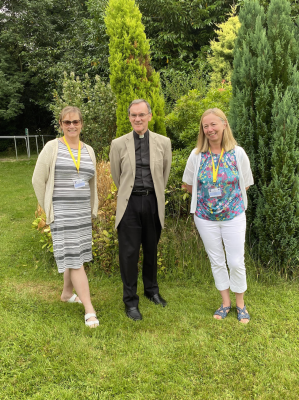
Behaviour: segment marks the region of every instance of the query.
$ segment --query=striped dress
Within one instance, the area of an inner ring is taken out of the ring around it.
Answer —
[[[79,175],[67,147],[64,143],[58,140],[58,152],[55,169],[53,200],[54,218],[54,222],[50,224],[53,242],[54,255],[58,268],[59,273],[63,273],[66,268],[80,269],[84,262],[92,261],[92,236],[91,215],[90,192],[89,180],[93,177],[95,172],[93,163],[85,146],[81,149],[81,157]],[[79,178],[85,182],[85,186],[75,189],[73,182]],[[78,150],[71,149],[76,161],[78,157]]]

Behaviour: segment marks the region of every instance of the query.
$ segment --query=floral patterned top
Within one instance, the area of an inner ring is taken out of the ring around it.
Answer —
[[[234,149],[224,153],[221,159],[217,176],[217,181],[213,184],[213,171],[211,155],[209,151],[202,154],[200,166],[198,174],[197,197],[197,206],[195,214],[198,217],[205,220],[220,221],[230,220],[242,213],[245,209],[239,183],[239,176],[235,153]],[[217,197],[211,197],[209,191],[213,188],[221,188],[221,195]],[[214,154],[212,153],[216,170],[217,168],[220,156],[220,154]]]

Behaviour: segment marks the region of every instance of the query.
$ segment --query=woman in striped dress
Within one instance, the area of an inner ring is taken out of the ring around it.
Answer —
[[[48,142],[38,157],[32,181],[37,198],[46,215],[46,223],[50,224],[53,242],[54,256],[60,273],[64,273],[64,285],[61,297],[61,301],[82,303],[85,308],[85,325],[93,328],[99,325],[90,297],[89,283],[82,263],[92,261],[92,234],[91,217],[96,217],[98,205],[96,173],[96,161],[94,152],[92,148],[80,141],[79,137],[83,124],[81,111],[76,107],[67,106],[63,109],[59,118],[59,124],[64,136]],[[73,287],[78,295],[73,294]]]

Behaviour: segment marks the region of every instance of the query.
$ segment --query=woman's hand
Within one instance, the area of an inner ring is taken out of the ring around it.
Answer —
[[[192,185],[184,184],[180,187],[183,189],[187,191],[192,194]]]

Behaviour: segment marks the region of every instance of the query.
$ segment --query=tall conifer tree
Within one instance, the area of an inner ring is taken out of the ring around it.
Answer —
[[[272,133],[273,137],[271,145],[271,180],[262,186],[258,204],[256,222],[255,222],[258,233],[259,245],[259,254],[261,259],[265,264],[272,261],[284,269],[292,267],[299,262],[296,259],[298,255],[298,243],[299,215],[298,211],[299,199],[298,169],[299,165],[299,158],[296,146],[298,127],[298,121],[295,110],[297,107],[291,87],[287,89],[283,97],[276,88],[275,98],[273,106],[272,127]]]
[[[250,204],[248,212],[249,232],[254,239],[250,244],[257,243],[259,258],[265,263],[270,261],[281,268],[292,266],[299,254],[297,243],[299,228],[299,220],[297,216],[298,198],[298,154],[297,150],[299,126],[297,122],[298,114],[298,85],[296,60],[299,56],[298,46],[295,39],[298,33],[290,16],[291,10],[288,0],[272,0],[266,15],[257,0],[246,0],[239,16],[241,25],[235,47],[234,69],[232,77],[233,97],[231,105],[230,118],[234,132],[240,145],[244,147],[249,156],[255,180],[255,186],[249,190]]]
[[[164,123],[164,100],[161,95],[160,80],[159,76],[150,64],[150,47],[144,31],[144,27],[141,21],[141,14],[134,0],[109,0],[105,21],[108,34],[110,38],[109,48],[110,52],[109,62],[110,66],[110,82],[117,99],[117,135],[118,137],[130,131],[131,127],[127,114],[127,110],[131,101],[138,98],[145,98],[150,104],[152,109],[153,117],[149,124],[149,129],[161,134],[166,135],[166,131]]]

